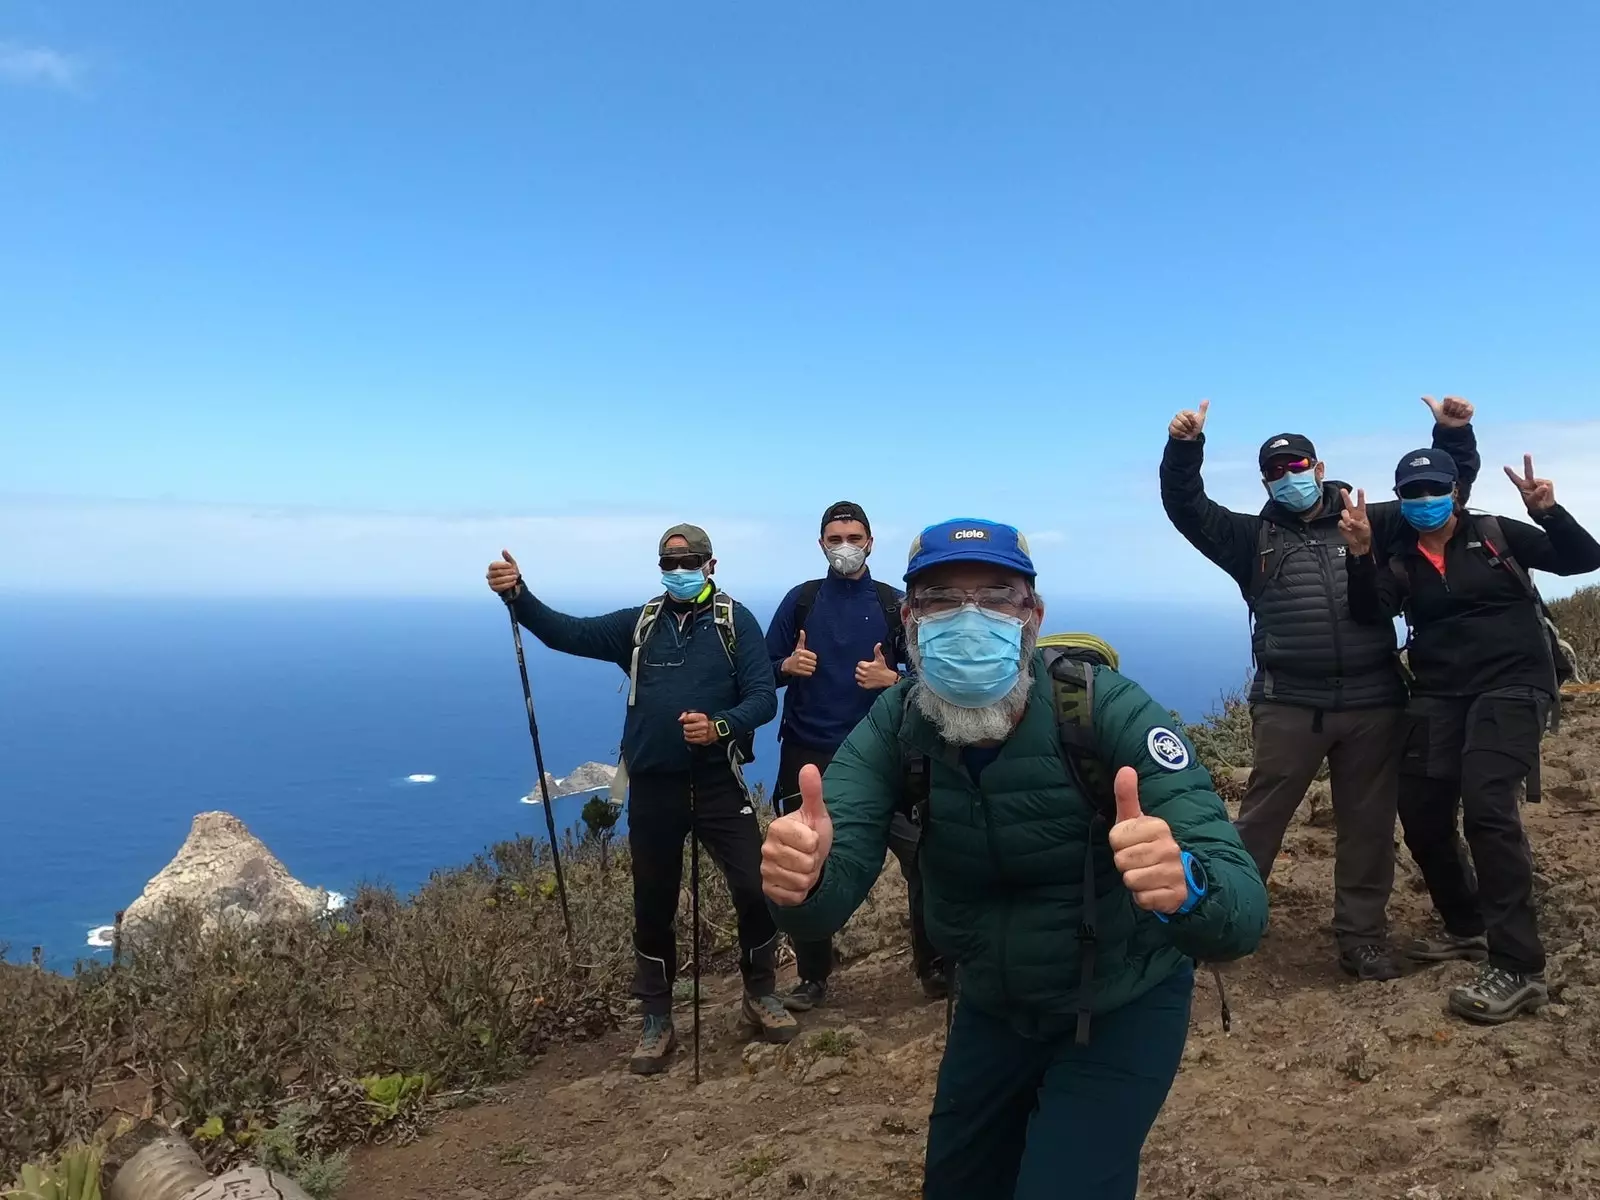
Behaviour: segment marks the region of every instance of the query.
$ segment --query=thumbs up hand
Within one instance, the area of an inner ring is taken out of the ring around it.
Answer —
[[[794,652],[783,661],[781,668],[784,674],[792,677],[809,678],[816,672],[817,656],[806,648],[806,636],[803,629],[799,635]]]
[[[508,550],[503,550],[501,560],[491,562],[487,569],[486,576],[488,584],[493,591],[503,595],[516,592],[521,579],[518,564]]]
[[[867,690],[881,690],[895,685],[900,680],[900,676],[885,660],[882,643],[875,645],[873,658],[869,661],[858,662],[855,673],[855,678],[858,686]]]
[[[823,800],[821,774],[815,766],[806,766],[800,771],[799,780],[802,804],[799,809],[775,820],[769,825],[762,849],[761,874],[764,894],[775,904],[786,907],[800,905],[816,885],[832,845],[833,825]]]
[[[1116,822],[1109,832],[1109,842],[1114,854],[1114,862],[1135,902],[1143,910],[1167,914],[1175,913],[1188,899],[1188,886],[1183,867],[1180,849],[1165,821],[1142,813],[1138,796],[1138,774],[1132,767],[1123,767],[1115,776]]]

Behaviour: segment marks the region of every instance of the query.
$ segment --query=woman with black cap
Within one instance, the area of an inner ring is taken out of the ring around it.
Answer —
[[[1405,454],[1395,472],[1395,487],[1406,526],[1375,548],[1362,494],[1346,508],[1343,529],[1348,545],[1348,597],[1356,620],[1378,623],[1404,614],[1410,630],[1407,651],[1412,681],[1399,807],[1406,839],[1444,924],[1443,935],[1414,941],[1407,953],[1415,960],[1486,959],[1473,982],[1450,991],[1449,1008],[1460,1017],[1480,1023],[1502,1023],[1548,1002],[1544,958],[1532,895],[1533,863],[1518,811],[1518,788],[1537,767],[1540,743],[1570,666],[1528,571],[1538,569],[1566,577],[1600,569],[1600,545],[1555,499],[1553,482],[1535,477],[1531,456],[1525,458],[1523,474],[1506,467],[1535,525],[1469,513],[1459,503],[1455,460],[1437,449]],[[1477,880],[1474,886],[1455,834],[1458,807]]]

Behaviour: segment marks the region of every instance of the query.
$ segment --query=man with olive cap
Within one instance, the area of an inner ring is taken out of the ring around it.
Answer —
[[[510,605],[519,623],[554,651],[615,663],[631,680],[621,751],[628,778],[628,829],[634,892],[635,995],[643,1011],[643,1034],[629,1066],[638,1074],[664,1071],[677,1042],[670,1009],[677,962],[675,928],[684,846],[692,825],[725,876],[736,909],[744,991],[742,1017],[757,1036],[776,1043],[791,1040],[799,1027],[775,996],[776,931],[760,885],[760,829],[740,767],[751,759],[752,734],[776,714],[776,693],[761,628],[749,611],[715,587],[716,560],[706,531],[683,523],[666,531],[657,547],[664,594],[644,605],[585,619],[556,612],[530,593],[509,551],[488,567],[488,585]]]
[[[907,755],[921,763],[920,852],[928,933],[956,965],[959,998],[941,1064],[928,1133],[923,1196],[929,1200],[1052,1200],[1063,1195],[1134,1200],[1142,1145],[1177,1073],[1188,1031],[1194,959],[1227,960],[1253,951],[1266,924],[1266,890],[1190,742],[1144,689],[1110,668],[1092,668],[1092,704],[1075,731],[1091,746],[1105,795],[1079,784],[1064,755],[1052,675],[1037,641],[1045,610],[1026,543],[1014,526],[967,518],[931,526],[912,543],[903,613],[914,675],[884,692],[840,747],[824,777],[811,765],[799,772],[800,809],[771,822],[762,852],[762,881],[781,928],[798,939],[837,932],[866,897],[881,870],[893,818],[907,793]]]
[[[874,545],[870,522],[861,505],[840,500],[822,514],[818,544],[829,566],[826,576],[797,585],[784,597],[771,620],[766,638],[777,684],[786,691],[779,733],[781,750],[773,804],[780,815],[799,807],[799,771],[808,764],[824,771],[841,744],[883,691],[901,681],[900,667],[906,662],[901,591],[872,577],[868,563]],[[890,843],[907,883],[912,935],[912,966],[930,1000],[944,997],[947,987],[942,961],[927,939],[921,908],[921,881],[916,859],[917,829],[902,815],[892,829]],[[825,1002],[833,961],[832,939],[795,942],[797,985],[782,998],[792,1011],[806,1011]]]

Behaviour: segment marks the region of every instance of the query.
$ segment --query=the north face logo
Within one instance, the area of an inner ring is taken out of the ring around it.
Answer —
[[[1415,467],[1432,465],[1430,458],[1420,456],[1409,461],[1409,466]]]
[[[956,530],[952,535],[952,540],[988,540],[988,531],[978,528]]]
[[[1279,438],[1271,443],[1268,449],[1276,449],[1289,445],[1288,440],[1284,438]]]

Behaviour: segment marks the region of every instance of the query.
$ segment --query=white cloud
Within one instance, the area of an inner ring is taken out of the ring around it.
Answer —
[[[82,60],[45,47],[30,46],[8,41],[0,41],[0,80],[19,85],[76,91],[81,85],[86,70]]]

